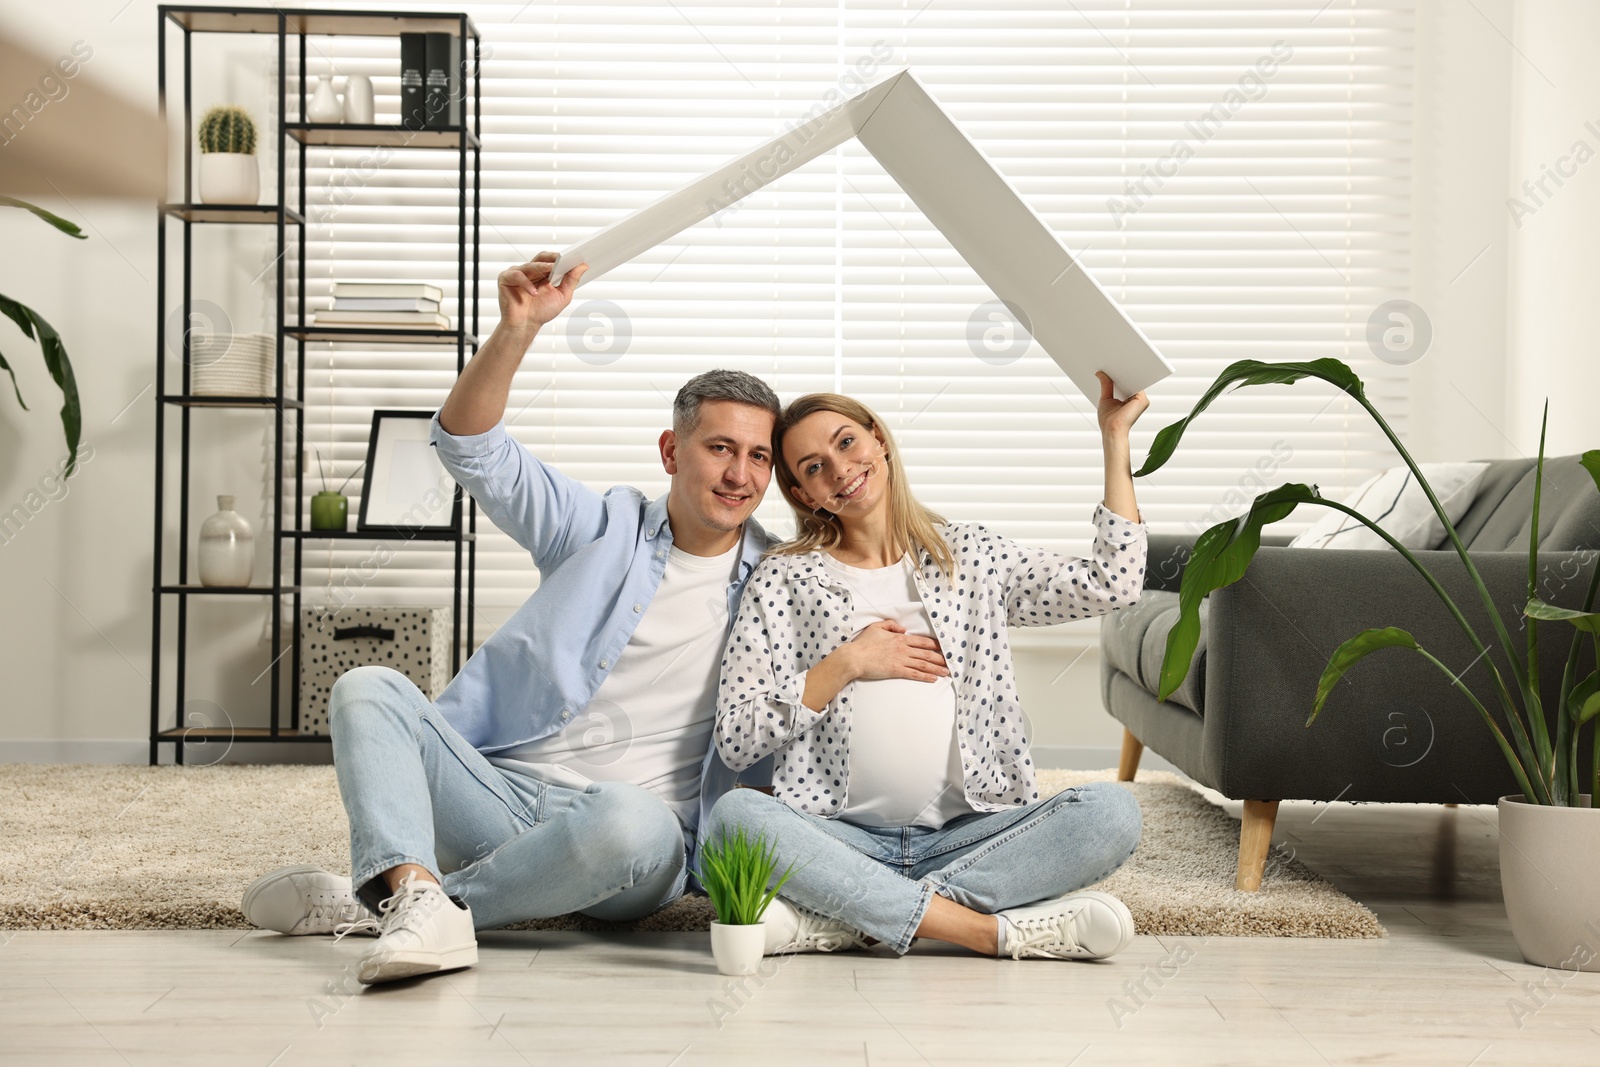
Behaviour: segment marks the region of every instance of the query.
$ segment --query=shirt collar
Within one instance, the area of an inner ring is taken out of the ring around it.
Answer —
[[[758,521],[752,517],[744,523],[741,542],[739,580],[744,581],[758,564],[773,541]],[[663,494],[648,504],[645,513],[645,537],[653,541],[659,538],[665,538],[670,546],[672,538],[667,507],[668,494]]]
[[[645,516],[645,532],[648,539],[653,540],[659,535],[665,535],[670,543],[671,537],[667,511],[668,494],[664,493],[649,504],[646,509]]]
[[[752,516],[744,523],[743,538],[740,555],[739,582],[745,581],[760,562],[770,546],[776,542]]]

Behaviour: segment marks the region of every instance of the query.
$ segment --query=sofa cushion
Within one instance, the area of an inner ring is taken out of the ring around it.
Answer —
[[[1179,617],[1179,597],[1177,593],[1146,589],[1137,602],[1103,617],[1101,628],[1101,651],[1106,664],[1127,674],[1153,695],[1159,691],[1160,673],[1168,636]],[[1189,673],[1168,700],[1203,716],[1204,676],[1206,645],[1205,627],[1209,604],[1203,603],[1200,610],[1201,635]]]
[[[1513,489],[1532,469],[1533,463],[1529,460],[1518,458],[1509,460],[1491,460],[1489,469],[1480,483],[1475,497],[1466,514],[1454,524],[1463,544],[1472,547],[1485,527],[1500,509]],[[1447,539],[1440,547],[1451,548]],[[1484,542],[1484,548],[1493,540],[1492,536]]]
[[[1471,550],[1527,552],[1536,469],[1531,459],[1493,461],[1471,509],[1456,526],[1462,540]],[[1600,542],[1600,494],[1596,493],[1593,480],[1575,455],[1546,458],[1541,496],[1540,543],[1541,550],[1570,551],[1597,547]]]
[[[1407,465],[1392,468],[1368,480],[1341,501],[1379,525],[1408,550],[1435,549],[1446,540],[1446,532],[1421,485]],[[1479,462],[1421,464],[1420,469],[1452,524],[1459,522],[1476,498],[1478,488],[1491,464]],[[1360,521],[1334,509],[1319,509],[1320,517],[1291,543],[1290,547],[1383,550],[1390,545]]]

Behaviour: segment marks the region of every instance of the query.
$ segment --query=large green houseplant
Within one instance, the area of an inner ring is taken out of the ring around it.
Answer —
[[[1324,359],[1311,362],[1270,364],[1252,360],[1239,361],[1226,368],[1185,418],[1160,430],[1137,477],[1155,472],[1172,457],[1188,425],[1230,386],[1290,384],[1308,377],[1323,379],[1348,394],[1371,414],[1421,486],[1472,580],[1511,667],[1516,693],[1493,661],[1487,661],[1511,735],[1510,739],[1465,683],[1403,630],[1391,627],[1368,629],[1340,644],[1325,667],[1307,723],[1314,722],[1339,679],[1362,658],[1383,648],[1412,649],[1439,668],[1471,703],[1493,735],[1525,794],[1534,803],[1576,806],[1583,792],[1578,773],[1579,734],[1600,712],[1600,669],[1576,679],[1578,659],[1585,635],[1600,644],[1600,614],[1591,610],[1600,580],[1600,566],[1591,579],[1583,611],[1550,606],[1536,596],[1538,546],[1537,537],[1544,444],[1542,431],[1530,537],[1528,600],[1523,613],[1534,619],[1567,621],[1575,627],[1559,698],[1561,711],[1552,737],[1537,684],[1539,651],[1536,626],[1526,626],[1526,663],[1515,647],[1508,628],[1455,529],[1412,457],[1366,396],[1362,382],[1341,360]],[[1200,633],[1199,610],[1203,597],[1242,578],[1260,544],[1262,526],[1288,517],[1300,504],[1314,504],[1341,511],[1370,528],[1418,571],[1480,654],[1487,647],[1440,584],[1414,556],[1371,519],[1301,483],[1287,483],[1257,496],[1246,514],[1211,527],[1197,539],[1180,585],[1180,618],[1169,636],[1160,678],[1161,700],[1173,693],[1188,672]],[[1600,449],[1584,453],[1582,461],[1600,489]],[[1590,803],[1600,793],[1590,781]]]
[[[1341,677],[1366,656],[1388,647],[1411,650],[1439,669],[1476,711],[1509,765],[1523,794],[1501,800],[1502,878],[1514,933],[1526,957],[1535,962],[1596,969],[1600,951],[1574,960],[1574,930],[1600,929],[1592,918],[1584,925],[1582,913],[1598,910],[1583,897],[1551,901],[1539,883],[1552,883],[1555,857],[1540,855],[1532,872],[1520,871],[1527,854],[1544,846],[1506,846],[1512,822],[1521,834],[1531,804],[1558,815],[1562,827],[1540,839],[1569,841],[1576,825],[1600,843],[1600,816],[1586,811],[1578,824],[1557,810],[1600,807],[1600,665],[1581,675],[1580,658],[1587,637],[1600,660],[1600,613],[1593,610],[1600,579],[1600,562],[1595,565],[1581,611],[1553,606],[1537,596],[1539,514],[1546,428],[1542,425],[1533,496],[1529,544],[1527,600],[1521,612],[1530,620],[1563,621],[1574,627],[1554,710],[1548,714],[1540,687],[1538,626],[1527,623],[1525,655],[1520,651],[1460,537],[1415,461],[1366,395],[1362,381],[1346,364],[1333,359],[1277,364],[1245,359],[1226,367],[1185,418],[1160,430],[1137,477],[1157,471],[1172,457],[1187,428],[1223,391],[1249,385],[1292,384],[1308,377],[1322,380],[1345,392],[1371,415],[1403,460],[1436,513],[1479,596],[1510,669],[1510,682],[1487,653],[1487,646],[1440,583],[1415,556],[1368,517],[1302,483],[1286,483],[1257,496],[1245,514],[1210,527],[1196,541],[1179,586],[1179,619],[1170,632],[1160,675],[1159,696],[1163,701],[1177,689],[1189,670],[1200,636],[1200,606],[1207,594],[1241,580],[1260,545],[1263,526],[1287,518],[1301,503],[1333,508],[1362,523],[1403,556],[1422,577],[1487,664],[1506,729],[1459,677],[1402,628],[1381,627],[1364,630],[1341,643],[1324,667],[1306,723],[1314,723]],[[1600,845],[1572,850],[1583,868],[1560,880],[1586,891],[1600,874]],[[1580,781],[1581,737],[1586,730],[1593,734],[1593,767],[1589,781]],[[1579,460],[1600,491],[1600,450],[1589,450]],[[1552,918],[1565,923],[1561,930],[1540,933],[1522,925]],[[1538,894],[1539,900],[1513,900]]]
[[[0,293],[0,312],[12,320],[29,340],[36,340],[40,347],[49,373],[63,394],[63,404],[60,413],[68,448],[68,462],[63,474],[68,478],[75,472],[81,432],[81,406],[73,370],[59,333],[33,309]],[[81,239],[87,238],[79,226],[33,204],[0,194],[0,205],[25,209],[70,237]],[[15,371],[0,353],[0,369],[9,374],[17,400],[24,410],[28,410],[17,383]]]

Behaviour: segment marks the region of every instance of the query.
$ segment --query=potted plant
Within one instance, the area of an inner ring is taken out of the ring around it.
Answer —
[[[1257,496],[1246,514],[1211,527],[1198,538],[1180,583],[1180,617],[1168,637],[1158,695],[1165,701],[1187,675],[1200,634],[1199,608],[1205,596],[1242,578],[1260,544],[1262,526],[1288,517],[1300,503],[1331,507],[1364,524],[1402,555],[1419,572],[1479,653],[1492,675],[1502,720],[1498,721],[1457,675],[1422,647],[1409,632],[1395,627],[1367,628],[1336,648],[1321,676],[1306,725],[1314,723],[1341,676],[1367,655],[1387,647],[1412,650],[1439,668],[1475,709],[1509,764],[1522,792],[1499,799],[1502,888],[1514,937],[1525,958],[1534,964],[1600,971],[1600,900],[1593,892],[1600,875],[1600,767],[1600,667],[1581,673],[1580,656],[1587,636],[1600,660],[1600,613],[1593,610],[1600,579],[1600,562],[1596,563],[1581,611],[1550,605],[1536,595],[1540,494],[1544,464],[1544,427],[1542,423],[1530,528],[1525,656],[1519,653],[1508,627],[1449,518],[1415,462],[1365,394],[1363,382],[1341,360],[1325,359],[1308,362],[1271,364],[1247,359],[1228,366],[1185,418],[1160,430],[1137,477],[1156,471],[1172,456],[1188,425],[1230,386],[1292,383],[1308,377],[1324,380],[1352,397],[1376,420],[1426,495],[1483,604],[1513,677],[1508,681],[1487,651],[1487,647],[1434,576],[1405,548],[1370,519],[1344,504],[1323,498],[1314,486],[1290,482]],[[1556,704],[1548,713],[1540,686],[1538,628],[1532,620],[1567,622],[1573,629]],[[1588,781],[1580,780],[1579,755],[1585,730],[1592,734],[1593,767]],[[1600,450],[1589,450],[1579,460],[1600,490]]]
[[[762,833],[751,839],[741,826],[730,835],[725,829],[717,840],[700,845],[698,878],[711,900],[718,920],[711,924],[712,950],[719,973],[730,975],[755,974],[763,958],[765,941],[764,912],[793,872],[792,865],[773,881],[777,855]]]
[[[323,488],[312,496],[310,502],[310,528],[314,531],[346,531],[348,523],[348,501],[342,490],[365,465],[365,461],[354,470],[336,490],[328,490],[326,472],[320,450],[316,450]]]
[[[256,204],[259,197],[259,168],[255,157],[256,133],[253,121],[241,107],[220,106],[209,109],[201,120],[198,131],[198,141],[201,152],[199,168],[199,195],[201,202],[216,204]]]
[[[63,476],[69,477],[76,471],[81,435],[81,406],[72,366],[59,333],[29,306],[0,294],[0,313],[11,319],[29,340],[37,340],[52,379],[62,392],[63,404],[60,413],[69,453]],[[33,204],[0,194],[0,205],[25,209],[69,236],[79,239],[87,239],[78,225]],[[19,405],[28,410],[20,392],[13,369],[0,354],[0,369],[8,373]]]

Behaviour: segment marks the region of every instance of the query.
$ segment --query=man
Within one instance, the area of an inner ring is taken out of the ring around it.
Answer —
[[[735,780],[711,744],[720,658],[743,585],[770,540],[752,516],[771,476],[771,432],[780,406],[769,386],[740,371],[711,371],[689,381],[675,397],[672,426],[658,440],[670,492],[653,502],[629,486],[598,493],[540,462],[506,434],[503,419],[513,375],[540,328],[567,307],[586,266],[550,285],[554,252],[499,274],[500,322],[435,415],[431,438],[443,463],[492,521],[530,553],[541,574],[540,588],[474,655],[433,703],[403,674],[382,666],[359,666],[340,677],[331,691],[329,715],[337,777],[350,822],[353,880],[303,865],[271,872],[246,890],[241,909],[255,925],[289,934],[376,931],[380,937],[361,961],[357,978],[368,984],[475,964],[475,929],[574,912],[611,920],[638,919],[683,894],[699,818]]]

